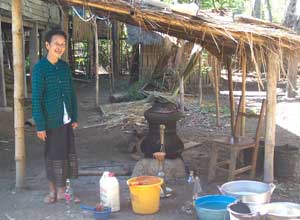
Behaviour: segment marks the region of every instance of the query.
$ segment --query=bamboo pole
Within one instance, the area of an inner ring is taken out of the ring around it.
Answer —
[[[242,53],[241,59],[242,71],[242,112],[245,113],[246,107],[246,86],[247,64],[247,58],[245,53]],[[244,136],[245,134],[245,117],[242,117],[241,120],[241,124],[240,129],[241,127],[240,134],[240,135]]]
[[[233,89],[232,72],[231,63],[231,59],[227,57],[226,64],[228,72],[228,82],[229,96],[230,106],[231,122],[231,134],[233,137],[234,133],[234,115],[235,109],[234,104]]]
[[[266,100],[267,102],[266,109],[266,113],[265,140],[265,144],[264,177],[264,182],[270,183],[274,181],[274,156],[275,142],[276,120],[276,105],[277,101],[276,97],[277,77],[280,70],[278,53],[278,51],[268,53],[268,62],[267,71],[268,69],[267,78],[267,96]]]
[[[115,62],[113,56],[113,48],[112,31],[112,24],[110,24],[109,27],[109,31],[108,31],[110,42],[110,55],[111,63],[110,80],[110,91],[111,95],[113,94],[115,90],[114,81],[115,81],[114,76],[115,78],[113,69],[114,63]]]
[[[199,61],[198,76],[198,88],[199,90],[198,103],[201,108],[203,96],[202,83],[202,68],[201,70],[202,66],[202,51],[204,50],[201,50],[199,57]]]
[[[292,98],[296,96],[297,94],[296,89],[297,91],[297,78],[298,66],[298,62],[299,56],[297,51],[291,51],[289,55],[288,64],[288,73],[287,92],[287,96],[290,98]]]
[[[219,127],[220,125],[220,112],[219,95],[219,72],[221,68],[220,65],[220,63],[216,57],[214,57],[214,72],[213,70],[214,77],[215,91],[215,95],[216,111],[216,126]]]
[[[27,82],[26,69],[25,65],[23,65],[23,73],[24,81],[23,79],[24,85],[24,97],[27,98],[28,98],[27,86]],[[23,32],[23,38],[22,36],[23,42],[23,49],[22,53],[23,52],[22,54],[24,62],[26,58],[25,52],[26,40],[25,42],[24,29]]]
[[[95,48],[95,71],[96,83],[95,87],[96,93],[95,98],[96,96],[95,104],[96,102],[96,107],[99,107],[100,104],[99,99],[99,59],[98,36],[97,21],[96,17],[95,19],[93,19],[94,34]]]
[[[7,107],[6,90],[5,82],[4,65],[4,56],[3,49],[4,41],[3,43],[2,38],[1,17],[1,13],[0,16],[0,109],[1,107],[5,108]]]
[[[12,17],[15,17],[12,21],[13,56],[14,70],[14,116],[15,138],[15,151],[16,173],[16,188],[20,189],[25,187],[25,174],[26,162],[24,134],[24,107],[23,109],[24,101],[24,75],[23,68],[24,64],[23,55],[23,31],[22,10],[23,0],[12,0]]]

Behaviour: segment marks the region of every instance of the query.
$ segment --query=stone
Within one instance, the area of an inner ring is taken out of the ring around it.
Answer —
[[[143,158],[137,162],[134,168],[132,173],[132,177],[141,176],[143,175],[156,176],[159,170],[159,161],[155,159],[149,158]],[[174,159],[165,159],[164,162],[164,169],[165,177],[170,179],[177,178],[182,178],[186,177],[186,174],[185,165],[182,159],[178,158]]]

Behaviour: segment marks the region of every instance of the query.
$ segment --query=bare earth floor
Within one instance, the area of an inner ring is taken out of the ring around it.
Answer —
[[[0,112],[0,220],[40,220],[93,219],[93,217],[82,212],[77,204],[71,206],[71,216],[67,216],[67,207],[62,201],[51,205],[46,205],[42,201],[47,192],[47,182],[45,177],[43,155],[43,145],[36,137],[34,127],[26,127],[25,131],[26,141],[26,175],[27,189],[17,193],[14,188],[15,182],[13,112]],[[79,101],[79,121],[80,127],[75,131],[77,148],[80,168],[93,167],[97,168],[104,164],[120,164],[132,166],[135,162],[127,151],[129,138],[128,134],[124,133],[119,126],[109,129],[104,126],[88,126],[102,121],[99,113],[94,107],[94,89],[92,84],[76,84]],[[202,143],[199,147],[191,149],[183,153],[184,161],[189,168],[195,170],[200,177],[203,189],[203,194],[213,194],[218,193],[216,186],[225,183],[226,179],[221,177],[212,184],[207,184],[207,172],[209,148],[209,140],[216,135],[229,132],[228,111],[223,114],[220,128],[215,127],[213,120],[207,119],[213,115],[211,112],[204,114],[197,112],[187,112],[187,116],[178,123],[178,134],[183,139]],[[121,195],[121,211],[112,214],[110,219],[131,220],[183,220],[196,219],[196,214],[187,212],[182,209],[185,203],[191,199],[191,195],[186,194],[185,187],[181,181],[171,181],[170,186],[174,191],[173,197],[161,199],[159,212],[153,215],[137,215],[132,212],[128,188],[125,182],[130,176],[119,176]],[[298,111],[299,107],[299,100],[288,101],[284,100],[278,103],[278,127],[276,137],[276,145],[291,145],[299,148],[300,125],[294,121],[300,121]],[[84,204],[93,205],[99,201],[99,176],[82,176],[73,182],[74,190]],[[272,197],[273,201],[288,201],[300,203],[300,182],[276,180],[277,189]],[[26,105],[26,118],[30,118],[30,101]],[[223,97],[222,103],[227,103],[227,98]],[[258,174],[258,181],[263,178]],[[101,98],[106,102],[107,96]]]

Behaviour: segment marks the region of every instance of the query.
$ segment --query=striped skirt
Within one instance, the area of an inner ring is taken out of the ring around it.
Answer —
[[[45,155],[46,169],[46,173],[48,180],[55,183],[57,187],[64,187],[67,178],[78,178],[78,168],[77,157],[75,147],[74,135],[73,130],[70,122],[58,128],[50,129],[46,131],[47,137],[45,143]]]

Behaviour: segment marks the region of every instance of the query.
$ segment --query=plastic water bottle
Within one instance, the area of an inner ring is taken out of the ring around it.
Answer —
[[[73,200],[74,195],[73,194],[73,188],[72,190],[70,179],[66,179],[66,185],[65,192],[64,194],[67,207],[67,215],[69,215],[70,217],[71,213],[71,204]]]
[[[196,200],[199,196],[202,191],[201,183],[200,182],[200,178],[197,176],[196,176],[194,181],[193,194],[193,200]]]

